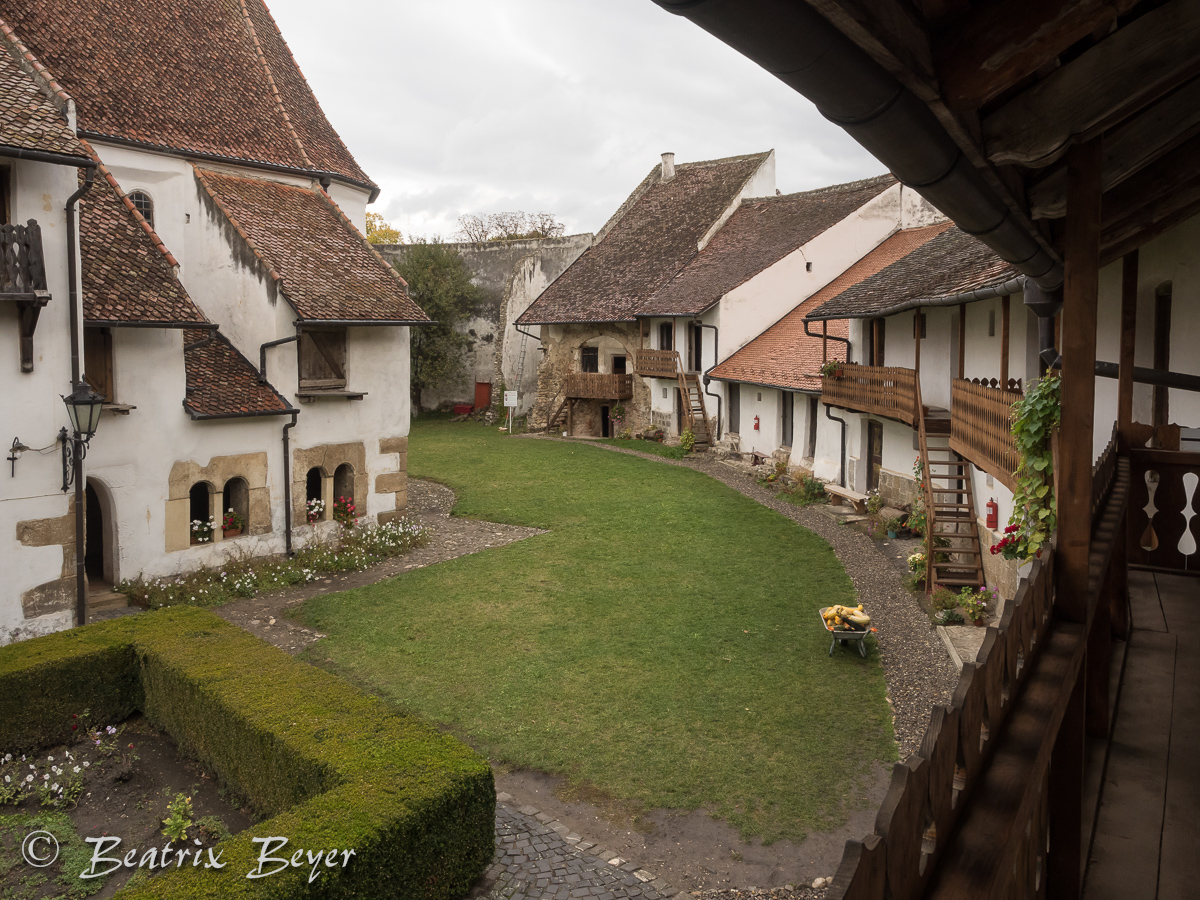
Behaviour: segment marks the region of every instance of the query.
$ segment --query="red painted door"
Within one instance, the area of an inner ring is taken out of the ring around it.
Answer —
[[[492,384],[478,381],[475,385],[475,409],[482,409],[491,406],[491,398]]]

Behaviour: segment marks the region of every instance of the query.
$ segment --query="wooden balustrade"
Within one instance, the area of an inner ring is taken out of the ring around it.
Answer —
[[[1129,453],[1131,468],[1130,526],[1128,530],[1129,563],[1192,572],[1200,571],[1200,515],[1194,515],[1200,504],[1200,453],[1149,449],[1131,449]]]
[[[42,247],[40,227],[36,221],[31,219],[26,225],[8,224],[0,226],[0,253],[2,260],[0,267],[0,295],[33,300],[46,293],[47,286]]]
[[[679,371],[679,355],[677,351],[667,350],[639,349],[634,352],[634,374],[646,377],[676,378]]]
[[[952,384],[952,399],[950,447],[998,480],[1013,492],[1017,489],[1016,471],[1021,463],[1011,431],[1012,405],[1022,397],[1022,393],[990,387],[957,378]]]
[[[578,399],[623,400],[631,399],[633,395],[632,386],[632,376],[628,374],[569,373],[566,377],[564,395],[569,398]]]
[[[848,843],[828,896],[830,900],[915,900],[919,898],[1045,898],[1051,794],[1050,758],[1059,732],[1063,722],[1084,661],[1085,626],[1053,620],[1055,552],[1048,548],[1031,566],[997,625],[989,628],[975,663],[965,663],[950,705],[934,707],[920,751],[894,767],[891,784],[878,812],[873,835]],[[1094,615],[1108,582],[1125,569],[1118,545],[1123,538],[1130,479],[1130,465],[1117,458],[1097,522],[1089,566],[1089,619]],[[1191,456],[1200,466],[1200,454],[1169,454]]]
[[[916,391],[916,370],[897,367],[868,366],[845,363],[834,374],[823,376],[821,401],[828,405],[883,416],[901,421],[911,426],[915,421]]]

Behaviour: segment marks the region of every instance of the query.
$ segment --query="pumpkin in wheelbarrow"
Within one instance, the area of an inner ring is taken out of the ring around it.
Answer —
[[[872,619],[865,613],[861,604],[855,607],[849,607],[841,605],[834,605],[825,610],[822,615],[828,630],[865,631],[869,626]]]

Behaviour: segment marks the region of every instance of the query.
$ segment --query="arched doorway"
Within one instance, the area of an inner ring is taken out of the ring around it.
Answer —
[[[101,584],[111,586],[118,579],[117,564],[117,541],[111,496],[104,485],[88,478],[85,489],[85,570],[89,583],[94,587]]]

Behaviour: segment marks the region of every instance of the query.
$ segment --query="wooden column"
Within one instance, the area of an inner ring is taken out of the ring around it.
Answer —
[[[1000,386],[1001,390],[1007,390],[1009,374],[1010,328],[1010,295],[1005,295],[1002,300],[1000,379]]]
[[[920,373],[921,351],[921,333],[922,311],[919,309],[914,312],[914,325],[913,323],[915,346],[915,356],[914,369],[918,374]]]
[[[1135,363],[1135,344],[1136,334],[1139,252],[1135,249],[1123,258],[1121,324],[1119,365],[1118,428],[1120,449],[1129,449],[1129,429],[1133,421],[1132,409],[1133,401],[1133,370]]]
[[[828,330],[828,320],[822,320],[822,362],[823,364],[828,361],[828,342],[827,338]]]
[[[966,330],[965,315],[966,317],[966,304],[959,304],[958,329],[958,343],[957,378],[961,380],[965,378],[965,352]]]
[[[1062,348],[1062,383],[1058,507],[1059,551],[1056,614],[1064,620],[1083,623],[1087,617],[1087,581],[1091,526],[1091,473],[1093,458],[1093,441],[1101,189],[1101,147],[1099,139],[1072,147],[1068,154],[1068,202],[1064,248],[1065,279],[1061,334]]]

